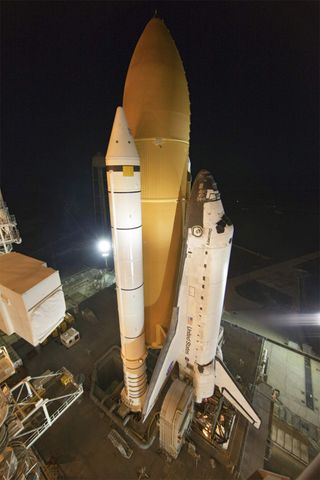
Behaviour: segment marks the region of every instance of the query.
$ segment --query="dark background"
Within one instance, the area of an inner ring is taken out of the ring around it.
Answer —
[[[193,175],[202,167],[212,171],[222,191],[225,208],[235,224],[235,243],[278,260],[310,252],[319,248],[318,212],[319,202],[318,192],[319,102],[318,94],[319,10],[317,2],[70,2],[1,2],[1,189],[11,212],[16,215],[23,240],[19,250],[46,260],[54,267],[67,270],[95,260],[81,255],[85,248],[94,250],[94,243],[100,233],[94,224],[91,185],[91,158],[98,151],[105,153],[116,106],[121,104],[125,75],[137,40],[156,8],[170,30],[183,60],[189,84],[192,111],[190,152]]]

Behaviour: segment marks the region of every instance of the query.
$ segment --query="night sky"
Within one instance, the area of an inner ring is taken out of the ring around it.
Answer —
[[[304,229],[309,240],[296,251],[306,253],[317,247],[319,240],[317,223],[319,171],[319,99],[318,94],[319,18],[319,3],[313,2],[70,2],[1,2],[1,188],[11,211],[17,217],[26,248],[32,253],[41,247],[41,242],[57,242],[64,237],[66,246],[72,248],[73,234],[87,238],[94,237],[91,186],[91,158],[98,151],[105,153],[116,106],[121,104],[125,75],[137,40],[156,9],[173,36],[183,61],[189,85],[191,102],[191,156],[193,175],[202,167],[212,171],[224,196],[225,204],[238,222],[238,231],[247,231],[247,246],[257,249],[257,241],[250,243],[251,234],[242,220],[246,208],[271,206],[289,214],[288,239],[295,228]],[[259,231],[266,237],[263,213],[253,217]]]

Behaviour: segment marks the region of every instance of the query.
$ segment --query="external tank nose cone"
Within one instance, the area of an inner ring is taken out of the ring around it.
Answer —
[[[129,66],[125,86],[123,104],[131,131],[135,138],[148,138],[152,137],[173,138],[189,142],[190,116],[190,107],[188,87],[183,65],[178,51],[172,38],[163,21],[158,18],[152,18],[146,26],[137,44]]]

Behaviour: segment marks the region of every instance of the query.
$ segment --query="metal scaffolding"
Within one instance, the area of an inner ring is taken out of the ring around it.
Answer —
[[[15,216],[10,214],[7,206],[3,198],[2,194],[0,189],[0,254],[11,253],[14,243],[19,244],[22,242],[15,217]]]
[[[38,439],[80,396],[83,392],[83,385],[75,383],[72,375],[65,367],[57,372],[45,374],[37,377],[27,377],[16,385],[10,390],[9,405],[9,411],[17,420],[18,429],[14,437],[16,439],[21,439],[27,448],[33,445]]]

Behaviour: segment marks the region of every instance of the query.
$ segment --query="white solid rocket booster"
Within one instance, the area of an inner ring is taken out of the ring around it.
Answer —
[[[115,266],[116,286],[121,342],[121,351],[124,373],[124,388],[122,392],[122,401],[133,411],[141,411],[143,406],[147,383],[145,361],[147,353],[145,344],[144,321],[143,267],[142,244],[141,193],[140,172],[140,161],[133,138],[129,130],[123,108],[118,107],[116,113],[106,156],[107,181]]]

